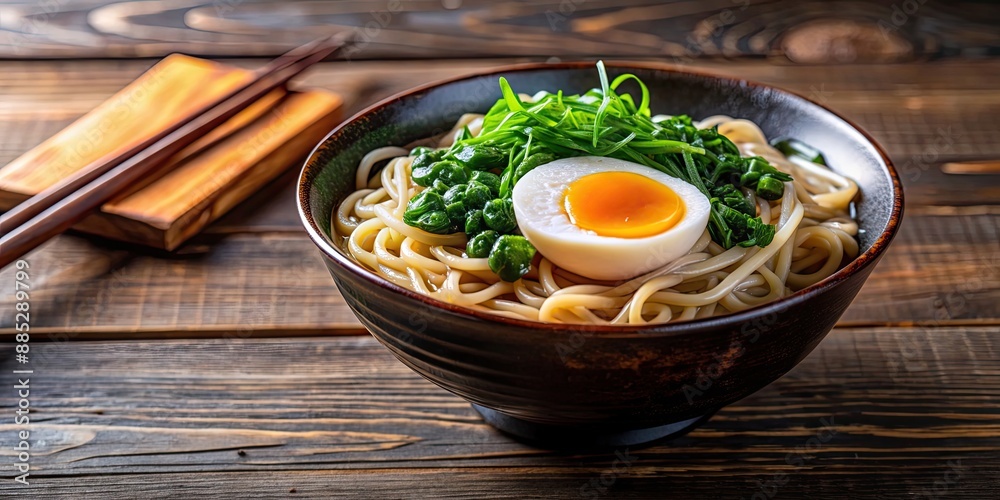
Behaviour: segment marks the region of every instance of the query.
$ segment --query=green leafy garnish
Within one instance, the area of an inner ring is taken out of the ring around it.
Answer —
[[[469,178],[469,169],[453,161],[437,161],[424,166],[412,167],[412,178],[415,183],[422,186],[431,187],[437,179],[448,186],[467,182]],[[424,156],[417,157],[418,160]]]
[[[502,280],[512,282],[517,280],[529,271],[531,263],[537,249],[522,236],[506,234],[498,237],[489,253],[488,263],[492,271],[498,275]]]
[[[483,216],[486,223],[490,228],[496,231],[500,234],[505,234],[512,233],[517,227],[512,200],[508,198],[501,199],[499,198],[488,201],[483,208]]]
[[[467,244],[466,253],[470,258],[485,258],[489,256],[492,249],[499,236],[494,230],[487,230],[477,234],[470,239]]]
[[[487,226],[483,217],[482,209],[477,209],[468,212],[464,225],[464,231],[470,238],[482,232],[489,230],[489,226]]]
[[[409,200],[402,219],[406,224],[434,233],[442,234],[450,232],[452,223],[446,211],[446,206],[442,196],[433,190],[425,190]]]
[[[788,157],[799,157],[811,162],[826,166],[827,164],[825,158],[821,152],[810,145],[796,139],[790,138],[780,138],[775,140],[771,141],[771,145]]]
[[[412,168],[414,183],[434,189],[441,197],[408,204],[404,220],[411,225],[435,232],[465,230],[470,238],[466,254],[483,258],[487,248],[491,268],[505,281],[515,281],[528,271],[535,250],[525,238],[516,235],[517,225],[511,202],[512,187],[533,168],[557,159],[583,155],[611,157],[641,164],[686,181],[699,189],[712,203],[708,229],[714,241],[725,248],[769,245],[776,229],[757,218],[753,195],[769,200],[779,199],[790,177],[759,157],[742,158],[739,149],[715,128],[697,129],[689,116],[680,115],[654,121],[651,116],[649,90],[637,76],[623,73],[610,82],[603,62],[596,63],[601,87],[578,95],[539,92],[532,102],[523,102],[504,77],[498,79],[502,96],[484,116],[481,133],[474,137],[465,127],[450,148],[440,150],[414,149]],[[823,162],[822,155],[797,141],[783,145],[803,156],[815,153],[811,161]],[[631,95],[617,93],[618,87],[633,80],[639,87],[641,97],[637,106]],[[441,216],[448,218],[448,224],[442,223]]]

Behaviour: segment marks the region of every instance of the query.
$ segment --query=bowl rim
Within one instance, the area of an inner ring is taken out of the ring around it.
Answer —
[[[868,249],[827,278],[782,298],[727,315],[657,324],[625,325],[564,324],[511,318],[454,305],[410,290],[390,282],[333,248],[313,219],[308,206],[310,196],[306,178],[311,169],[319,168],[313,161],[330,139],[366,115],[414,95],[453,83],[487,76],[538,70],[570,70],[593,66],[597,60],[577,60],[553,63],[543,62],[521,63],[494,67],[426,83],[392,95],[364,108],[339,124],[320,141],[307,156],[297,181],[297,206],[300,218],[310,238],[326,256],[341,268],[388,291],[435,308],[439,308],[468,319],[499,323],[513,327],[540,330],[553,335],[581,334],[614,337],[651,337],[680,335],[751,323],[753,319],[779,313],[805,302],[834,288],[879,260],[897,233],[902,219],[904,200],[900,178],[891,160],[881,145],[861,127],[827,107],[798,93],[755,81],[686,68],[681,69],[675,64],[651,62],[605,61],[605,67],[623,70],[638,69],[661,71],[703,79],[721,80],[728,86],[742,86],[764,89],[804,101],[821,109],[843,122],[866,139],[884,163],[891,182],[892,206],[886,226]]]

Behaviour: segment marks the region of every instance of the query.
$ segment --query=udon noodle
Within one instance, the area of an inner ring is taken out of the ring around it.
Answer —
[[[603,282],[578,276],[555,266],[543,256],[536,258],[529,273],[514,283],[501,281],[490,269],[486,258],[466,258],[464,233],[436,235],[407,225],[402,218],[408,200],[424,189],[411,181],[409,150],[397,147],[379,148],[364,156],[357,170],[356,189],[332,212],[333,243],[340,245],[360,263],[396,285],[453,304],[515,318],[547,322],[636,325],[703,318],[736,312],[777,299],[827,278],[860,252],[857,241],[858,225],[850,215],[851,203],[858,191],[856,183],[820,165],[797,158],[789,158],[770,145],[760,127],[751,121],[714,115],[697,124],[698,128],[719,127],[718,131],[734,142],[744,156],[760,155],[777,168],[793,176],[794,180],[786,183],[782,198],[772,201],[756,198],[758,213],[763,222],[776,225],[776,235],[767,247],[734,247],[726,250],[712,240],[707,229],[687,255],[651,272],[622,282]],[[449,147],[457,131],[467,125],[474,135],[479,133],[481,115],[464,115],[454,129],[438,146]]]

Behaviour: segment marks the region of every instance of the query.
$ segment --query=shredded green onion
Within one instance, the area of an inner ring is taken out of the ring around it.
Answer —
[[[513,185],[531,169],[555,159],[585,155],[610,157],[642,164],[693,184],[711,201],[712,211],[708,228],[713,240],[726,249],[736,245],[766,247],[774,237],[776,227],[763,223],[741,193],[752,191],[768,200],[779,199],[790,176],[779,171],[761,157],[742,158],[737,147],[715,128],[697,129],[688,115],[677,115],[654,122],[651,117],[649,88],[635,74],[620,74],[610,82],[604,62],[596,63],[601,87],[581,94],[540,93],[534,102],[523,102],[504,77],[498,79],[502,96],[484,116],[481,132],[476,138],[464,133],[448,150],[429,151],[422,147],[413,163],[423,166],[414,180],[443,196],[448,189],[481,171],[495,175],[493,199],[483,206],[468,200],[481,200],[482,190],[479,186],[476,196],[441,207],[440,198],[428,194],[407,207],[407,223],[430,231],[449,232],[470,228],[481,231],[488,227],[497,237],[480,237],[472,247],[477,257],[487,255],[487,242],[497,240],[488,254],[491,268],[507,281],[519,278],[532,254],[528,241],[520,241],[509,205]],[[629,94],[616,94],[617,88],[631,79],[638,84],[641,96],[638,106]],[[457,198],[456,193],[466,188],[453,190],[449,199]],[[455,168],[465,168],[465,174]]]

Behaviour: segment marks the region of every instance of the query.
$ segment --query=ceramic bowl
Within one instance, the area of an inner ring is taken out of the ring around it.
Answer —
[[[518,65],[423,86],[375,104],[335,128],[310,155],[299,178],[298,208],[308,234],[321,253],[341,293],[358,318],[395,357],[423,377],[472,403],[489,423],[517,437],[550,446],[628,446],[683,432],[723,407],[754,393],[789,371],[817,346],[850,304],[889,245],[902,219],[902,194],[898,177],[885,153],[865,132],[831,111],[800,96],[762,84],[652,65],[607,64],[610,77],[626,72],[635,73],[649,86],[654,113],[687,114],[697,119],[720,113],[757,122],[769,137],[792,136],[822,150],[834,170],[857,181],[861,191],[856,203],[861,255],[827,279],[780,300],[731,315],[658,326],[574,326],[507,319],[444,303],[396,286],[369,271],[328,240],[331,210],[354,189],[355,168],[363,155],[376,147],[405,144],[447,131],[464,112],[485,112],[500,96],[498,76],[505,76],[517,91],[531,94],[538,90],[581,92],[599,85],[593,62]]]

